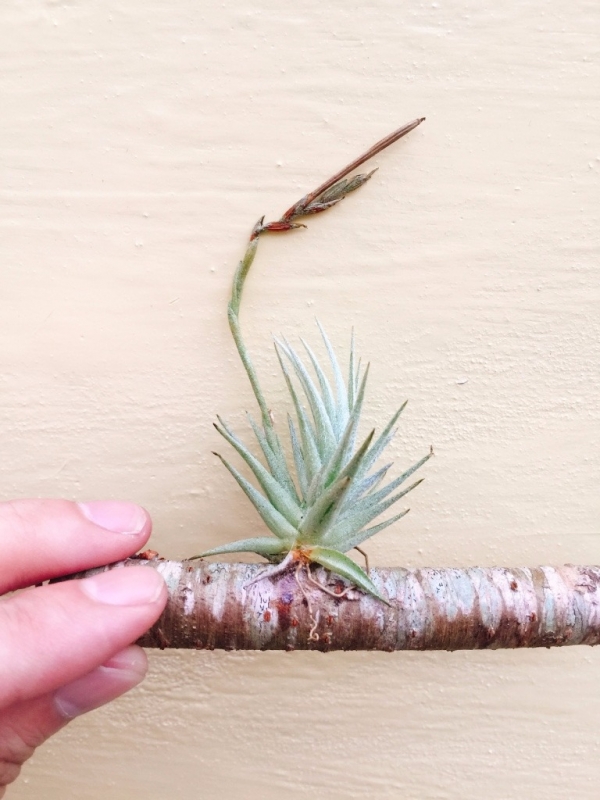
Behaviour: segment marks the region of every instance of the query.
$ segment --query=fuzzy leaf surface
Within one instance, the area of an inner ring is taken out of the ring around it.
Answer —
[[[282,554],[288,551],[288,547],[282,542],[273,537],[255,537],[227,543],[208,550],[201,553],[193,558],[202,558],[210,556],[243,552],[253,552],[268,559],[274,556]]]
[[[321,538],[323,530],[329,520],[341,503],[351,481],[350,477],[344,476],[333,483],[328,489],[321,494],[313,506],[309,509],[300,526],[299,530],[300,536],[298,542],[309,543],[316,542]]]
[[[276,341],[276,345],[287,357],[294,369],[306,396],[313,418],[317,435],[316,440],[321,459],[325,459],[335,446],[335,436],[332,423],[327,413],[325,405],[310,376],[301,360],[287,342]]]
[[[332,345],[319,321],[317,319],[317,325],[319,329],[328,354],[334,376],[334,380],[336,388],[337,403],[336,404],[338,411],[342,420],[342,424],[345,425],[349,412],[347,400],[347,393],[341,369]]]
[[[341,421],[337,412],[335,400],[330,384],[313,351],[305,340],[300,339],[308,355],[318,380],[321,392],[322,400],[334,430],[335,437],[339,435]]]
[[[297,527],[302,519],[302,512],[300,507],[289,493],[286,488],[281,485],[262,464],[228,428],[222,420],[218,417],[220,425],[215,425],[216,429],[240,455],[251,469],[273,507],[283,515],[292,526]]]
[[[348,545],[348,549],[354,548],[360,545],[365,541],[391,525],[408,514],[410,509],[408,508],[388,519],[369,528],[357,532],[355,536],[352,536],[345,541],[345,545]]]
[[[311,549],[309,558],[315,562],[346,579],[357,586],[364,591],[372,595],[386,604],[390,603],[380,594],[372,581],[364,570],[350,558],[339,551],[334,549],[317,546]]]
[[[215,453],[236,480],[252,503],[267,526],[278,538],[284,541],[293,541],[297,534],[296,530],[281,513],[277,511],[270,502],[225,459],[217,453]]]
[[[276,351],[280,366],[291,398],[295,409],[302,445],[302,455],[306,473],[307,482],[310,484],[313,478],[319,471],[322,465],[318,446],[314,430],[301,404],[293,384],[288,370],[277,347]]]
[[[369,506],[340,520],[326,535],[323,540],[323,543],[345,552],[355,545],[348,545],[347,542],[350,542],[366,525],[377,517],[419,484],[420,480],[406,489],[390,498],[373,506]]]
[[[272,475],[293,497],[297,503],[301,502],[298,493],[281,447],[279,447],[274,450],[268,441],[264,431],[259,426],[250,414],[246,414]]]

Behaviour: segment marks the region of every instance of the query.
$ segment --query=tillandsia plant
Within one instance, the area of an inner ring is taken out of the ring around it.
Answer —
[[[346,554],[405,514],[406,509],[378,519],[418,484],[407,480],[431,455],[431,451],[396,479],[386,479],[392,464],[377,465],[392,436],[404,404],[378,434],[372,432],[361,442],[358,430],[365,397],[368,368],[357,362],[352,338],[348,365],[343,371],[323,330],[327,366],[322,366],[308,344],[302,359],[283,338],[274,344],[294,410],[284,438],[278,432],[241,334],[239,316],[243,289],[262,234],[303,227],[298,219],[330,208],[367,181],[373,173],[348,176],[363,163],[422,123],[419,118],[390,135],[290,208],[277,222],[255,224],[244,256],[235,275],[228,313],[232,334],[261,412],[258,423],[250,417],[260,459],[219,419],[216,429],[241,457],[256,479],[252,484],[227,459],[220,457],[251,501],[271,534],[234,542],[207,551],[200,556],[250,551],[272,562],[265,570],[261,564],[172,561],[151,550],[121,561],[67,577],[81,577],[124,567],[143,565],[157,570],[165,579],[169,598],[162,616],[138,642],[147,647],[240,650],[447,650],[493,648],[549,647],[579,644],[600,645],[600,566],[432,568],[375,567],[365,572]]]
[[[227,459],[216,453],[248,497],[272,535],[260,536],[231,542],[204,552],[193,558],[251,551],[273,563],[250,583],[254,583],[292,569],[301,588],[301,576],[338,598],[356,587],[387,603],[368,575],[368,560],[360,545],[407,514],[406,508],[377,523],[377,519],[420,483],[420,479],[405,486],[405,482],[432,456],[432,450],[400,475],[385,483],[392,464],[376,465],[394,435],[394,429],[406,401],[377,435],[374,429],[361,441],[357,439],[369,369],[356,358],[352,334],[348,367],[343,371],[324,329],[317,322],[327,354],[328,368],[322,365],[309,345],[303,339],[304,361],[285,339],[275,340],[275,350],[293,406],[295,418],[288,414],[289,456],[287,455],[242,336],[239,315],[245,281],[256,255],[259,239],[264,233],[287,231],[305,226],[296,220],[330,209],[368,181],[375,171],[346,177],[373,156],[417,127],[424,119],[417,119],[391,134],[286,211],[279,221],[265,224],[263,216],[253,228],[246,251],[236,271],[228,311],[229,324],[240,357],[251,384],[260,412],[260,423],[247,417],[265,462],[256,457],[220,417],[214,427],[239,454],[254,475],[260,490],[242,475]],[[312,576],[311,567],[314,563],[349,581],[351,586],[336,592]],[[354,549],[365,555],[367,572],[346,554]]]
[[[364,402],[368,369],[357,362],[352,339],[348,366],[343,371],[323,330],[327,364],[325,368],[306,344],[303,359],[283,338],[275,345],[294,411],[284,438],[278,432],[241,334],[239,316],[243,289],[262,234],[303,227],[298,219],[330,208],[367,181],[373,173],[349,176],[356,168],[423,122],[419,118],[390,135],[290,208],[277,222],[255,224],[244,256],[236,272],[228,312],[231,331],[261,412],[258,423],[250,418],[260,459],[219,419],[217,430],[241,457],[255,477],[252,484],[228,460],[220,457],[256,508],[271,534],[234,542],[207,551],[200,556],[251,551],[272,562],[266,569],[259,564],[176,561],[164,559],[152,550],[60,580],[139,565],[155,569],[165,578],[169,598],[162,616],[138,642],[147,647],[240,650],[442,650],[600,645],[600,566],[575,566],[432,568],[375,567],[364,571],[346,554],[405,514],[405,509],[379,521],[379,517],[418,484],[407,480],[431,456],[430,452],[397,478],[385,481],[392,465],[376,465],[392,436],[404,404],[378,434],[371,432],[362,442],[357,431]]]

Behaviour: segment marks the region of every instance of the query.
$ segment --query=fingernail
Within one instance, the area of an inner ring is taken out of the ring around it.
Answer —
[[[65,718],[71,719],[107,703],[140,683],[147,671],[147,659],[143,651],[138,646],[130,646],[114,656],[107,662],[90,673],[60,689],[54,694],[54,703],[60,715]]]
[[[111,605],[130,606],[149,604],[155,602],[159,599],[165,588],[164,580],[154,569],[147,567],[121,567],[81,580],[80,584],[82,591],[95,601]]]
[[[116,501],[93,501],[77,504],[84,516],[93,523],[109,531],[127,534],[138,534],[144,529],[148,522],[148,516],[146,511],[135,503]]]

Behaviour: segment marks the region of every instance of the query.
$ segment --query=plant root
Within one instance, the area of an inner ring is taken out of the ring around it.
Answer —
[[[365,561],[365,563],[367,575],[369,575],[370,571],[369,560],[367,552],[362,549],[361,547],[357,546],[353,548],[362,555]]]
[[[244,590],[266,578],[271,578],[275,576],[286,572],[291,563],[297,558],[296,553],[292,550],[287,555],[280,564],[272,567],[269,567],[264,570],[256,577],[244,584]]]

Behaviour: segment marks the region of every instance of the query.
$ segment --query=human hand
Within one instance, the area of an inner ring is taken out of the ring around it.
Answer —
[[[131,644],[155,622],[165,606],[167,595],[163,579],[148,566],[109,571],[92,577],[33,588],[0,599],[0,797],[4,796],[6,785],[15,780],[24,761],[32,755],[34,749],[74,717],[105,704],[140,683],[148,665],[143,649]],[[147,513],[136,504],[107,501],[78,504],[62,500],[22,500],[0,503],[0,595],[49,579],[123,559],[137,551],[149,538],[152,524]]]

